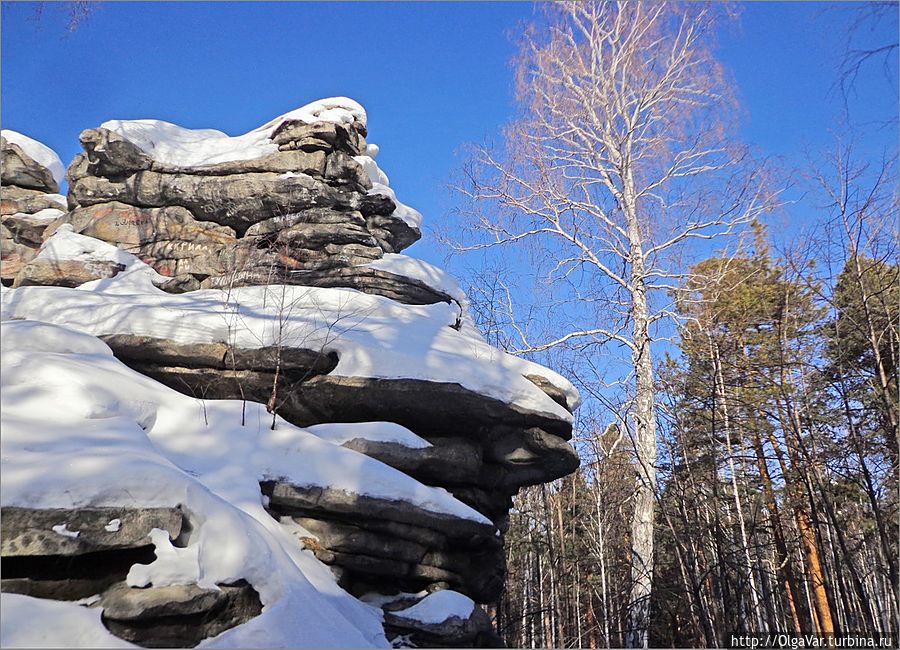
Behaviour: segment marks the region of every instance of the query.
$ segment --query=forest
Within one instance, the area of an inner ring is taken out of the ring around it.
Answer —
[[[799,642],[892,644],[898,637],[898,370],[897,149],[888,138],[878,156],[856,146],[852,117],[847,113],[830,150],[812,153],[803,169],[784,170],[738,141],[732,117],[739,104],[716,57],[713,35],[735,17],[726,5],[623,3],[578,3],[551,7],[540,27],[525,35],[516,64],[520,115],[506,132],[504,148],[476,150],[458,188],[468,199],[466,236],[450,241],[459,254],[481,256],[470,290],[480,325],[497,345],[565,370],[586,397],[574,436],[583,464],[573,475],[519,493],[507,539],[508,580],[493,613],[509,647],[796,647]],[[853,87],[858,70],[896,59],[896,41],[865,49],[847,44],[842,68],[834,71],[836,101]],[[800,202],[809,210],[804,228],[768,227],[784,205]],[[857,27],[891,16],[897,7],[858,5]],[[531,286],[517,285],[515,257],[536,270]]]

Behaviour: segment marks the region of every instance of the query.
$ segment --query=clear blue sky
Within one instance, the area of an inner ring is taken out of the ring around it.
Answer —
[[[33,4],[4,2],[2,20],[2,126],[26,133],[54,148],[66,164],[79,149],[78,132],[109,119],[159,118],[190,127],[216,128],[233,134],[242,133],[283,112],[320,97],[344,94],[360,101],[369,112],[370,141],[381,144],[380,160],[401,200],[419,209],[432,224],[450,206],[446,182],[458,163],[460,146],[494,136],[513,111],[511,57],[516,26],[534,12],[530,3],[127,3],[103,2],[73,34],[66,33],[64,7],[46,3],[41,20],[35,22]],[[787,166],[801,163],[803,150],[827,146],[843,104],[832,90],[854,7],[842,3],[758,2],[745,4],[740,27],[724,34],[720,55],[734,74],[745,109],[743,136],[766,154],[785,157]],[[858,80],[852,106],[853,121],[867,126],[866,144],[872,152],[897,145],[897,125],[868,125],[875,120],[897,119],[896,61],[885,74],[879,64],[870,66]],[[897,11],[874,30],[858,33],[857,44],[880,44],[897,38]],[[441,251],[426,238],[409,252],[440,264]],[[787,216],[802,220],[802,211],[796,209]]]

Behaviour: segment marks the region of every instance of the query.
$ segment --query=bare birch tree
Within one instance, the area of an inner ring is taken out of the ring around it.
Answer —
[[[502,246],[524,246],[532,253],[548,295],[541,306],[548,324],[539,341],[525,321],[513,322],[522,353],[534,353],[562,347],[575,352],[598,382],[606,380],[595,357],[612,347],[626,350],[629,358],[615,381],[629,398],[616,417],[633,444],[636,477],[631,535],[632,582],[626,638],[631,647],[647,647],[650,616],[649,605],[653,579],[654,517],[657,488],[656,422],[653,348],[662,322],[673,314],[667,293],[685,278],[680,256],[709,248],[709,240],[736,232],[774,204],[760,166],[754,164],[746,149],[731,141],[728,127],[734,106],[724,71],[712,53],[719,6],[601,1],[557,3],[546,7],[545,22],[526,33],[516,69],[521,116],[507,128],[503,153],[482,147],[467,170],[463,191],[473,200],[468,229],[457,248],[484,251]],[[512,292],[501,292],[510,313],[516,313]]]

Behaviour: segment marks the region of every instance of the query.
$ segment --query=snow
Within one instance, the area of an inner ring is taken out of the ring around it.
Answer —
[[[199,401],[165,387],[119,363],[102,342],[90,336],[44,323],[24,320],[2,322],[4,455],[3,504],[61,508],[137,501],[146,506],[182,503],[185,498],[184,472],[221,481],[223,488],[234,483],[233,476],[244,476],[251,486],[252,500],[260,501],[258,481],[264,478],[283,478],[297,485],[328,488],[385,499],[407,501],[429,511],[487,523],[483,515],[459,502],[443,489],[424,486],[408,476],[373,459],[337,445],[277,418],[275,430],[270,429],[271,417],[262,405],[229,400]],[[62,468],[36,485],[26,479],[52,459],[48,467]],[[153,543],[167,551],[166,543],[158,534]],[[34,425],[35,414],[43,415],[44,426]],[[242,411],[247,424],[241,426]],[[153,474],[159,480],[147,482]]]
[[[35,598],[18,594],[2,593],[0,597],[0,637],[4,648],[62,648],[66,647],[103,648],[134,648],[138,647],[110,634],[101,622],[102,609],[84,607],[73,603]]]
[[[488,521],[441,489],[429,487],[375,460],[321,439],[278,418],[273,431],[270,416],[262,405],[229,400],[202,401],[180,394],[126,367],[114,358],[106,345],[92,336],[49,324],[25,320],[0,323],[4,369],[0,394],[3,436],[0,440],[3,505],[50,508],[183,506],[194,526],[183,549],[173,547],[165,530],[151,533],[158,557],[152,564],[133,566],[127,580],[132,585],[195,583],[205,587],[244,578],[258,591],[265,607],[262,615],[203,644],[212,647],[357,647],[386,646],[378,614],[341,590],[328,569],[296,542],[294,527],[277,522],[264,510],[259,480],[280,477],[295,483],[409,501],[429,510],[483,521]],[[40,646],[42,637],[30,637],[17,626],[9,634]],[[67,602],[65,616],[83,617],[83,607]],[[2,645],[13,645],[4,635]]]
[[[55,261],[72,260],[87,262],[112,262],[126,266],[134,264],[138,259],[133,255],[124,251],[113,245],[94,238],[75,233],[71,224],[63,224],[44,242],[36,258]]]
[[[285,114],[269,122],[261,128],[269,128],[270,132],[274,131],[282,122],[290,120],[298,120],[308,123],[319,121],[327,121],[341,123],[351,123],[356,121],[365,126],[367,122],[367,115],[365,110],[358,102],[346,97],[334,97],[315,101]]]
[[[58,525],[52,526],[52,531],[62,536],[72,538],[77,538],[81,531],[72,531],[68,530],[66,523]]]
[[[448,295],[458,302],[463,303],[467,302],[466,296],[454,278],[445,271],[422,260],[401,254],[387,253],[380,259],[366,264],[367,267],[385,271],[406,277],[418,280]]]
[[[31,158],[36,162],[49,170],[58,184],[62,182],[65,176],[65,168],[57,153],[44,144],[25,135],[9,129],[1,129],[0,135],[8,141],[17,145]]]
[[[46,208],[34,213],[14,213],[13,217],[36,219],[44,221],[52,221],[64,216],[65,211],[61,209],[51,208]],[[50,197],[59,196],[57,195],[45,195]]]
[[[341,444],[356,439],[362,439],[375,442],[384,442],[395,443],[413,449],[427,448],[433,446],[428,441],[418,436],[408,429],[398,424],[390,422],[365,422],[361,423],[326,423],[306,427],[307,431],[320,438],[336,444]]]
[[[347,289],[292,286],[255,286],[226,290],[202,290],[172,296],[153,286],[164,278],[131,255],[100,242],[84,255],[111,256],[128,268],[114,277],[90,282],[73,289],[58,287],[23,287],[3,292],[0,304],[4,318],[26,318],[65,325],[95,335],[130,334],[168,338],[178,343],[227,342],[244,349],[279,344],[338,353],[339,361],[332,375],[389,379],[406,378],[459,384],[473,391],[515,405],[527,411],[569,422],[573,416],[523,376],[540,375],[565,392],[571,409],[578,405],[578,394],[572,384],[553,371],[490,346],[469,328],[453,329],[459,320],[459,307],[450,304],[406,305],[384,297]],[[90,248],[84,240],[93,240],[61,229],[59,247],[54,242],[57,232],[43,246],[67,253]],[[282,301],[291,308],[279,319],[277,305]]]
[[[117,518],[113,518],[115,519],[110,520],[104,528],[105,531],[110,532],[119,532],[121,525],[121,520]]]
[[[440,624],[453,617],[464,619],[469,618],[474,610],[475,604],[473,600],[466,596],[457,592],[449,590],[443,590],[432,593],[410,608],[392,612],[397,617],[414,620],[426,624]]]
[[[425,597],[429,593],[423,590],[416,593],[405,592],[389,595],[372,592],[367,593],[361,596],[360,600],[365,603],[374,607],[382,608],[386,605],[400,600],[411,599],[417,600]]]
[[[389,185],[389,179],[373,158],[378,152],[378,146],[368,144],[366,154],[353,157],[365,170],[373,186],[367,193],[371,195],[380,195],[389,197],[397,206],[392,215],[403,220],[411,227],[420,228],[423,218],[421,213],[398,200],[394,191]]]
[[[380,259],[364,265],[420,281],[431,287],[448,295],[459,305],[460,313],[456,327],[461,334],[486,343],[471,314],[469,307],[470,303],[465,293],[460,287],[455,278],[442,269],[419,259],[400,254],[387,253]],[[573,400],[570,405],[578,404],[577,395],[572,394]],[[569,391],[569,386],[563,386],[564,390]],[[552,378],[550,382],[557,383]]]
[[[173,546],[170,540],[168,531],[155,528],[150,531],[151,540],[155,547],[156,560],[148,565],[135,564],[131,568],[126,578],[126,582],[129,586],[141,588],[151,585],[158,587],[174,585],[188,585],[197,583],[200,579],[199,545],[193,545],[186,548],[177,548]]]
[[[188,129],[165,121],[150,119],[128,120],[112,120],[105,122],[100,126],[124,137],[159,162],[179,166],[199,166],[231,161],[250,160],[278,152],[278,147],[270,139],[274,131],[286,120],[299,120],[309,123],[320,121],[343,123],[361,122],[365,126],[366,114],[362,106],[353,100],[345,97],[335,97],[316,101],[282,115],[257,128],[238,136],[231,136],[215,129]]]

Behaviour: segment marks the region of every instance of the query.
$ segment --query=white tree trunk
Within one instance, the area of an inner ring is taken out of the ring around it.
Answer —
[[[657,454],[655,396],[649,325],[649,311],[644,274],[644,262],[640,230],[630,189],[626,184],[624,212],[629,223],[629,237],[631,241],[632,283],[631,289],[634,349],[633,358],[635,373],[635,400],[633,412],[634,430],[634,444],[637,468],[637,482],[632,523],[632,555],[631,562],[632,586],[629,607],[626,646],[633,648],[647,648],[650,622],[650,603],[654,565],[654,522],[657,481],[656,470]]]

